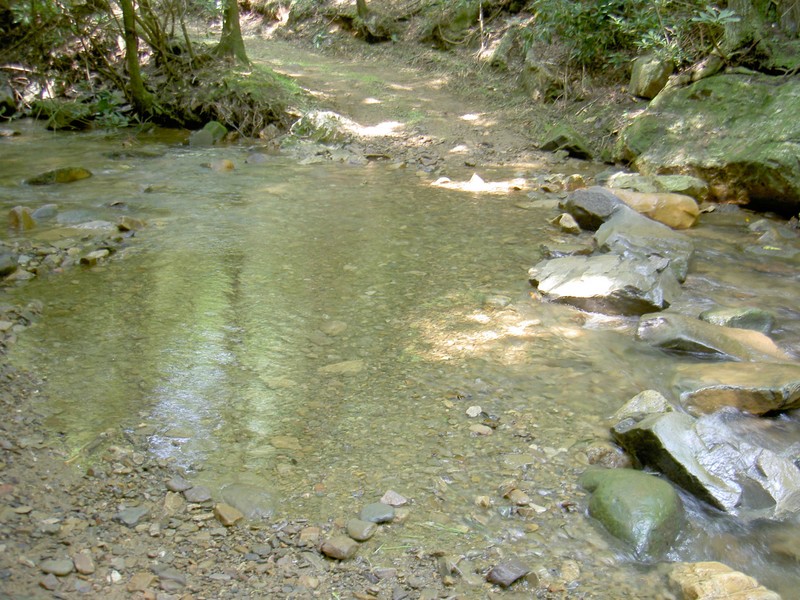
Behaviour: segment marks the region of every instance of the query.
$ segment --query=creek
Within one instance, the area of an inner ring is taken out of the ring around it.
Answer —
[[[270,154],[264,162],[247,163],[247,146],[196,149],[183,145],[183,134],[156,130],[134,139],[136,154],[120,152],[130,140],[103,132],[52,135],[36,123],[20,123],[21,136],[1,140],[0,209],[57,203],[58,220],[8,238],[53,241],[70,225],[129,214],[149,224],[108,261],[92,268],[77,267],[6,289],[4,303],[44,302],[44,313],[11,350],[10,360],[43,376],[49,426],[81,464],[92,459],[91,446],[106,432],[147,431],[151,451],[217,492],[230,483],[262,487],[272,499],[276,516],[321,522],[352,515],[391,488],[413,500],[409,521],[365,550],[372,562],[386,561],[415,547],[474,557],[492,547],[536,565],[542,579],[558,575],[576,595],[619,598],[668,597],[660,563],[641,563],[585,515],[588,496],[577,483],[593,444],[608,440],[608,416],[639,391],[653,387],[668,394],[676,366],[694,359],[669,355],[634,340],[636,319],[602,317],[532,299],[526,273],[542,256],[541,246],[571,241],[546,222],[556,214],[555,199],[529,201],[524,192],[484,195],[432,187],[430,180],[379,162],[359,166],[328,162],[303,165],[287,154]],[[800,338],[796,264],[741,251],[752,213],[721,211],[707,215],[691,233],[700,251],[677,309],[693,313],[712,304],[757,305],[778,315],[777,342],[792,345]],[[668,560],[722,560],[790,599],[800,583],[797,564],[770,551],[777,529],[798,531],[797,525],[741,524],[683,496],[691,518]],[[85,166],[94,177],[66,185],[35,187],[20,185],[23,179],[60,166]],[[531,496],[533,508],[520,515],[498,491],[510,479]],[[232,160],[235,170],[221,173],[201,166],[219,159]],[[484,421],[493,427],[491,435],[476,435],[469,427]],[[486,180],[508,179],[513,172],[481,172]],[[486,415],[470,419],[466,409],[476,406]],[[475,504],[479,496],[489,496],[491,507]]]

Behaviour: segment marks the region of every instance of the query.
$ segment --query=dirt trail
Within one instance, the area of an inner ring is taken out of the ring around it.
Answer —
[[[531,118],[530,107],[524,106],[525,100],[516,93],[511,82],[486,73],[475,74],[451,56],[445,64],[432,55],[403,56],[401,50],[386,47],[346,56],[331,56],[313,52],[284,41],[253,37],[246,40],[250,59],[293,78],[323,106],[353,120],[361,126],[361,139],[369,151],[383,152],[399,160],[424,148],[433,149],[449,167],[482,165],[543,164],[551,160],[551,155],[537,152],[528,131]],[[413,61],[418,66],[412,66],[405,61]]]

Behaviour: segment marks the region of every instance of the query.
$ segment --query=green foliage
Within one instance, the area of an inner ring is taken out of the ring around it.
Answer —
[[[721,9],[700,0],[535,0],[531,3],[536,15],[536,22],[531,31],[531,41],[558,42],[568,45],[571,62],[589,70],[617,66],[626,62],[636,55],[647,52],[672,61],[678,66],[692,62],[718,48],[726,26],[740,19],[731,9]]]

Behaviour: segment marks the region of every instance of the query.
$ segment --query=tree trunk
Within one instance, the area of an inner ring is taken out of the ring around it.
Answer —
[[[122,11],[125,46],[126,65],[129,78],[128,95],[137,112],[144,116],[152,115],[153,103],[152,95],[145,89],[141,74],[138,53],[138,36],[136,30],[135,14],[132,0],[118,0]]]
[[[223,26],[220,41],[213,51],[217,56],[234,58],[244,64],[249,64],[249,60],[247,56],[239,22],[239,15],[238,0],[225,0],[223,19]]]

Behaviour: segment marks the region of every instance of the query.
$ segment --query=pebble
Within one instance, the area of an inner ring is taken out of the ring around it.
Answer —
[[[474,424],[469,427],[470,432],[478,436],[488,436],[493,433],[493,429],[487,425],[479,424]]]
[[[195,486],[184,491],[184,497],[188,502],[196,504],[203,503],[211,500],[212,498],[211,492],[209,488],[205,486]]]
[[[374,522],[365,521],[360,519],[352,519],[347,522],[346,527],[347,534],[353,539],[360,542],[370,539],[377,532],[377,524]]]
[[[184,492],[192,488],[194,485],[184,478],[178,475],[175,475],[166,482],[166,488],[172,492]]]
[[[474,405],[469,407],[466,411],[467,416],[471,418],[475,418],[482,414],[482,410],[481,406],[478,405]]]
[[[395,507],[403,506],[408,504],[408,499],[402,495],[398,493],[393,490],[389,490],[380,498],[380,503],[388,505]]]
[[[58,586],[58,580],[54,574],[50,573],[40,580],[39,585],[43,588],[49,591],[54,591]]]
[[[137,507],[128,507],[121,510],[114,515],[114,520],[121,522],[129,527],[133,527],[137,525],[141,518],[148,514],[149,510],[145,507],[139,506]]]
[[[395,516],[395,511],[393,507],[382,503],[372,503],[363,507],[360,513],[360,518],[362,521],[366,521],[374,523],[382,523],[394,521]]]
[[[86,575],[91,574],[95,572],[95,566],[91,555],[86,551],[81,551],[73,556],[73,561],[77,572]]]
[[[329,557],[341,560],[346,560],[352,558],[357,552],[359,544],[349,537],[340,535],[341,536],[335,536],[324,541],[320,549],[322,553]]]
[[[232,526],[244,518],[244,514],[236,508],[224,503],[219,503],[214,506],[214,514],[219,522],[226,527]]]
[[[516,581],[530,572],[530,569],[515,559],[509,559],[495,566],[486,576],[487,581],[505,588],[510,586]]]
[[[75,566],[72,559],[67,558],[65,559],[48,559],[41,562],[40,568],[44,573],[51,574],[61,577],[61,576],[65,576],[73,572]]]

